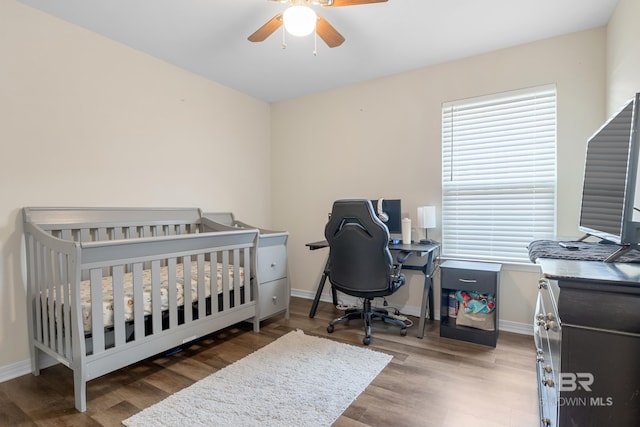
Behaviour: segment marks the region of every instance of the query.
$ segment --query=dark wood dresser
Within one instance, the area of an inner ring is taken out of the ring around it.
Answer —
[[[540,258],[536,262],[542,267],[543,277],[538,284],[539,293],[534,323],[534,333],[537,350],[538,385],[540,401],[541,425],[566,427],[581,426],[640,426],[640,263],[612,263]]]

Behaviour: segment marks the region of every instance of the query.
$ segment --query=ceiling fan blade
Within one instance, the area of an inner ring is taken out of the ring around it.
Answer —
[[[389,0],[333,0],[332,4],[325,6],[326,7],[338,7],[358,5],[387,2]]]
[[[248,40],[252,42],[259,42],[264,41],[268,37],[275,31],[283,25],[282,14],[283,13],[279,13],[248,37]]]
[[[322,39],[330,48],[336,47],[342,44],[346,40],[328,21],[318,14],[317,15],[318,19],[316,25],[316,32]]]

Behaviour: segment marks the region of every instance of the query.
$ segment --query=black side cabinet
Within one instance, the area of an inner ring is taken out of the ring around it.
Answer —
[[[640,426],[640,263],[619,264],[594,261],[576,261],[552,259],[538,259],[544,275],[544,280],[559,290],[557,313],[552,313],[554,324],[549,328],[549,315],[535,319],[534,327],[555,330],[560,340],[560,352],[553,357],[553,366],[539,384],[542,425],[562,427]],[[547,358],[543,352],[539,352],[538,357]],[[555,365],[559,365],[558,373]]]
[[[498,298],[501,264],[490,263],[448,260],[441,264],[441,296],[440,319],[440,336],[496,347],[498,335],[498,312],[500,303]],[[493,316],[493,330],[487,330],[476,327],[460,325],[455,314],[449,312],[450,299],[449,294],[458,290],[475,292],[485,294],[493,294],[495,298],[495,309],[485,316]]]

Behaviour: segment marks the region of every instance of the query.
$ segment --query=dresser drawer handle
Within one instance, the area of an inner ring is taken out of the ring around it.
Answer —
[[[558,326],[557,322],[553,321],[547,321],[549,322],[545,322],[544,326],[545,330],[550,330],[554,331],[554,332],[558,330]]]
[[[543,381],[542,379],[542,384],[549,387],[554,387],[554,381],[551,379],[544,379]]]
[[[458,279],[460,282],[465,283],[477,283],[477,280],[473,279],[463,279],[462,278]]]

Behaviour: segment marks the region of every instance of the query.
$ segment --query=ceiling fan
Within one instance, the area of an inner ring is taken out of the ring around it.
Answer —
[[[309,34],[315,30],[316,34],[331,48],[341,45],[345,40],[343,36],[325,19],[320,15],[313,11],[309,6],[316,5],[327,8],[349,6],[386,2],[389,0],[268,0],[273,2],[288,3],[289,7],[283,12],[279,13],[248,37],[248,40],[252,42],[259,42],[263,41],[284,24],[288,32],[297,35],[301,36]],[[292,28],[292,24],[295,17],[291,17],[297,12],[307,16],[309,25],[307,29],[301,30],[297,33]]]

